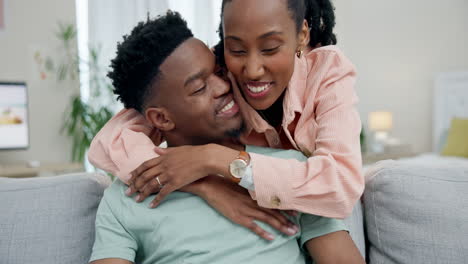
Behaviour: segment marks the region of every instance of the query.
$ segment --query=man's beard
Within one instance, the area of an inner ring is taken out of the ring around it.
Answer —
[[[245,132],[246,128],[245,122],[243,120],[239,128],[232,129],[225,132],[225,135],[230,138],[235,139],[239,139],[240,136]]]

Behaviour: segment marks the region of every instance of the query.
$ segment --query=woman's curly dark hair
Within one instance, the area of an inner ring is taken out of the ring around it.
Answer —
[[[307,21],[310,33],[310,40],[309,44],[312,48],[319,46],[335,45],[337,42],[336,35],[332,32],[335,25],[335,20],[334,7],[331,0],[287,0],[288,9],[291,13],[292,17],[296,24],[296,30],[299,31],[305,18]],[[214,51],[216,55],[218,64],[225,67],[224,54],[224,41],[223,43],[224,35],[222,24],[225,4],[234,0],[223,0],[221,10],[221,21],[218,30],[220,41],[214,48]]]
[[[159,68],[168,56],[182,43],[193,36],[192,32],[187,26],[187,24],[177,12],[168,11],[166,15],[158,17],[152,20],[148,18],[146,22],[141,22],[132,30],[130,34],[123,37],[123,42],[117,44],[117,49],[116,56],[111,62],[110,66],[111,70],[107,75],[112,81],[114,88],[114,93],[120,101],[124,104],[125,108],[133,108],[141,112],[145,107],[146,99],[151,96],[150,89],[157,80],[160,72]]]

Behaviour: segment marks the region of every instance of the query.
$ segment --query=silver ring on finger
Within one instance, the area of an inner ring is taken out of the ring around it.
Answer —
[[[159,176],[155,178],[157,182],[158,183],[160,188],[163,188],[164,186],[160,181]]]

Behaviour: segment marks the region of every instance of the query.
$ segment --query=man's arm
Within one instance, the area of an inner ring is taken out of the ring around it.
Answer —
[[[306,242],[305,246],[310,255],[313,256],[315,263],[341,263],[360,264],[364,264],[365,262],[358,249],[351,238],[348,232],[344,231],[339,231],[331,233],[325,235],[314,238]]]
[[[132,264],[134,263],[127,260],[120,259],[114,258],[108,258],[110,259],[105,259],[97,260],[89,263],[92,264]]]
[[[123,184],[120,182],[114,182],[111,186],[107,188],[101,201],[96,215],[95,228],[95,239],[89,263],[131,263],[135,260],[135,256],[138,249],[138,245],[136,240],[132,234],[130,233],[131,227],[123,220],[124,218],[121,214],[125,205],[122,204],[121,196],[122,198],[121,189]],[[112,261],[118,259],[118,262]]]
[[[303,250],[308,252],[315,262],[316,263],[343,263],[360,264],[365,262],[358,249],[348,232],[348,230],[343,220],[330,218],[307,214],[301,214],[300,219],[301,229],[300,244]]]
[[[94,166],[112,174],[119,178],[126,184],[130,178],[130,172],[136,168],[145,161],[158,156],[154,151],[155,145],[159,145],[162,139],[160,133],[152,127],[150,123],[146,121],[143,115],[134,109],[123,109],[110,120],[106,123],[92,141],[88,153],[88,159]]]

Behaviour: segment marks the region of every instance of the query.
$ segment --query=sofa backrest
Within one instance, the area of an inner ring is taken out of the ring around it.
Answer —
[[[0,178],[0,263],[4,264],[43,263],[51,264],[66,263],[80,264],[88,263],[94,241],[94,235],[96,211],[105,189],[111,183],[110,178],[102,174],[90,173],[76,173],[67,175],[39,178],[16,179]],[[351,216],[344,220],[354,241],[363,255],[365,251],[362,208],[359,202],[355,207]]]
[[[19,179],[0,178],[0,263],[5,264],[43,263],[52,264],[58,263],[83,264],[88,263],[94,241],[94,227],[96,211],[103,194],[104,189],[111,183],[110,178],[104,175],[88,173],[77,173],[51,177]]]

